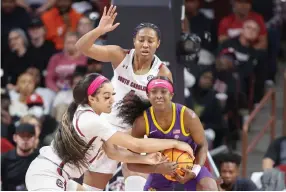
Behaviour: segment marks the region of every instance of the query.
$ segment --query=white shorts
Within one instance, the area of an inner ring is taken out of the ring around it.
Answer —
[[[25,180],[28,191],[65,191],[68,178],[67,174],[63,172],[63,176],[60,176],[57,171],[58,166],[50,161],[46,159],[37,157],[35,160],[33,160],[28,169],[26,173],[26,175]]]

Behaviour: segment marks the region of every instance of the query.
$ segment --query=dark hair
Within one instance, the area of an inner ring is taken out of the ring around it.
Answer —
[[[141,29],[145,28],[149,28],[154,30],[155,32],[156,30],[158,40],[161,40],[161,32],[159,28],[155,24],[149,23],[140,23],[134,30],[133,37],[135,38],[137,34]]]
[[[217,157],[217,162],[219,167],[219,171],[221,169],[221,165],[224,163],[233,163],[237,165],[237,167],[239,167],[241,162],[241,156],[235,153],[231,153],[233,152],[229,153],[222,154]]]
[[[91,74],[87,75],[81,80],[77,84],[73,90],[73,96],[74,100],[69,106],[66,112],[62,117],[62,121],[56,134],[53,145],[57,155],[61,158],[64,163],[69,163],[75,165],[78,169],[82,166],[86,167],[89,165],[88,160],[86,157],[86,153],[91,146],[86,143],[78,134],[75,129],[73,125],[73,118],[76,111],[78,105],[88,104],[88,99],[87,90],[89,86],[92,82],[95,79],[100,75],[96,73]],[[97,95],[99,88],[91,95],[93,96]],[[106,82],[110,82],[107,79],[101,86]]]
[[[121,118],[124,124],[125,123],[131,125],[135,122],[136,118],[137,118],[142,115],[142,113],[150,107],[151,107],[151,105],[150,101],[142,98],[135,94],[134,91],[130,91],[116,106],[119,111],[117,117]],[[150,82],[156,79],[160,79],[168,81],[173,87],[173,84],[169,78],[164,76],[158,76],[153,78],[148,82],[148,83],[146,87],[146,94],[147,92],[147,88]]]

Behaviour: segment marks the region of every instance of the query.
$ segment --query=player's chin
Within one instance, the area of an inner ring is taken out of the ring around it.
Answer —
[[[110,108],[109,108],[105,109],[106,110],[102,113],[111,113],[112,109]]]

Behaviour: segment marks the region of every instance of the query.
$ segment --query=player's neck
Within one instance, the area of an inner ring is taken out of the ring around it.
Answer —
[[[156,119],[163,119],[167,117],[171,114],[173,115],[173,111],[172,104],[171,102],[170,106],[165,108],[166,109],[160,110],[153,108]]]
[[[135,53],[134,57],[133,66],[134,71],[139,71],[145,69],[150,69],[151,64],[153,59],[153,57],[147,59],[138,57],[138,55],[137,57]]]

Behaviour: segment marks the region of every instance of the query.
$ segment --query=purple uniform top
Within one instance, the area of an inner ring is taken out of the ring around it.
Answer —
[[[172,121],[171,125],[167,130],[163,130],[157,122],[155,118],[153,107],[151,107],[144,112],[144,117],[146,125],[145,124],[146,130],[146,134],[149,138],[172,139],[176,139],[187,143],[191,145],[195,153],[197,146],[198,145],[194,142],[189,133],[187,133],[184,124],[184,112],[186,109],[186,107],[180,104],[172,103],[173,114],[172,117]],[[144,190],[146,191],[150,190],[165,191],[172,191],[176,182],[167,180],[162,174],[156,174],[152,173],[154,174],[150,174],[145,185]],[[185,184],[185,190],[196,190],[196,185],[202,178],[207,177],[212,177],[207,168],[203,166],[200,172],[196,178],[190,181]]]

